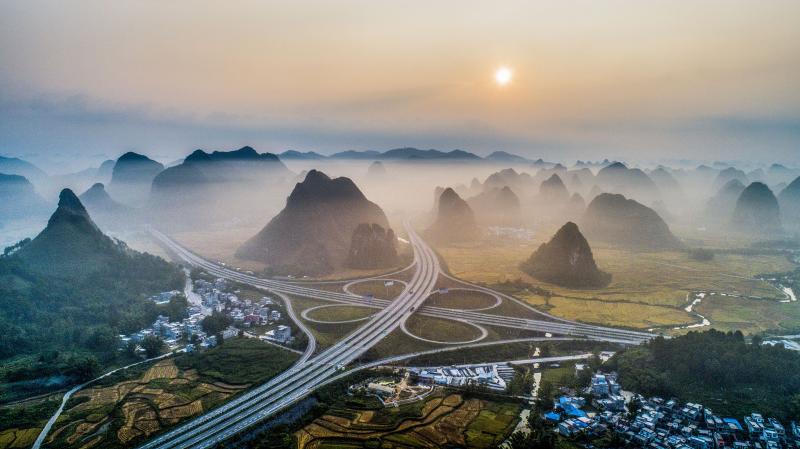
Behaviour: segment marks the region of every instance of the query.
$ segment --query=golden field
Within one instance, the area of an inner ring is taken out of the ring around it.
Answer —
[[[696,318],[685,312],[687,294],[692,291],[713,291],[762,299],[742,298],[736,301],[722,302],[715,297],[713,306],[704,304],[696,310],[721,329],[739,328],[752,331],[774,328],[779,321],[784,327],[800,325],[800,313],[797,304],[784,304],[777,302],[784,297],[772,285],[752,278],[761,273],[792,271],[793,265],[782,256],[716,254],[714,261],[704,262],[690,260],[684,252],[634,252],[598,245],[592,249],[599,268],[613,275],[612,282],[607,288],[590,290],[568,289],[536,280],[519,270],[519,263],[528,257],[542,242],[515,243],[494,241],[475,244],[437,248],[453,275],[471,282],[492,284],[519,279],[553,293],[550,299],[531,293],[520,293],[518,297],[557,316],[586,322],[639,328],[662,327],[669,328],[695,322]]]
[[[395,408],[367,410],[334,409],[306,426],[295,434],[299,449],[319,449],[339,447],[357,448],[372,447],[377,441],[382,448],[435,448],[447,446],[486,448],[499,444],[516,426],[520,405],[512,403],[497,403],[474,398],[465,398],[458,394],[443,394],[437,393],[423,402],[414,403]]]

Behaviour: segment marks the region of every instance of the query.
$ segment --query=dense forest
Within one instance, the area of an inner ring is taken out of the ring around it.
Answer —
[[[157,292],[181,288],[184,276],[178,267],[152,255],[128,251],[100,270],[79,277],[59,278],[31,271],[23,261],[13,256],[0,257],[0,359],[5,359],[2,380],[12,382],[28,378],[27,373],[36,372],[38,377],[56,374],[77,378],[84,378],[92,374],[101,366],[111,363],[117,356],[117,334],[137,331],[151,323],[158,314],[172,315],[185,311],[185,298],[178,298],[170,304],[158,306],[146,297]]]
[[[727,333],[711,330],[702,333],[694,332],[671,339],[658,338],[642,346],[630,348],[614,356],[607,364],[608,368],[619,372],[621,385],[626,389],[646,395],[658,395],[664,397],[674,397],[684,402],[697,402],[711,408],[715,413],[739,418],[755,411],[784,420],[800,418],[800,354],[782,347],[761,345],[757,338],[752,345],[746,342],[741,332]]]

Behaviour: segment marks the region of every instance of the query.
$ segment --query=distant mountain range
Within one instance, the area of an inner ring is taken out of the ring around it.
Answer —
[[[278,197],[268,195],[275,188],[283,190],[294,175],[275,154],[258,152],[251,147],[247,146],[236,150],[207,152],[197,149],[177,165],[166,168],[153,178],[148,204],[151,220],[159,225],[171,227],[201,220],[205,222],[228,220],[232,218],[258,218],[262,212],[271,207],[264,199],[269,197],[278,202]]]
[[[463,150],[442,151],[434,149],[423,150],[415,148],[408,147],[388,150],[383,152],[371,150],[361,151],[350,150],[336,153],[327,156],[314,152],[302,152],[291,150],[280,153],[279,157],[284,160],[321,160],[325,159],[340,160],[376,160],[419,161],[423,160],[470,161],[480,161],[533,164],[537,161],[503,151],[496,151],[485,157],[480,156]],[[543,164],[549,164],[540,160]]]
[[[0,220],[5,219],[38,216],[46,213],[49,208],[47,203],[35,190],[33,185],[26,177],[14,174],[12,175],[0,173]]]
[[[13,158],[0,156],[0,173],[11,175],[19,175],[24,177],[33,182],[35,182],[47,178],[47,174],[32,163],[26,161],[18,158]]]

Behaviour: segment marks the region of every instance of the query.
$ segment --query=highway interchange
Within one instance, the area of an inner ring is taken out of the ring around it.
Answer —
[[[309,336],[309,344],[303,355],[291,368],[265,383],[213,410],[152,439],[140,447],[141,449],[192,448],[208,448],[259,422],[309,394],[321,386],[347,375],[352,371],[408,358],[415,354],[397,356],[353,368],[347,367],[387,335],[399,327],[414,313],[473,324],[480,328],[485,325],[528,330],[555,334],[568,338],[582,338],[626,344],[637,344],[652,338],[653,334],[577,323],[551,316],[536,310],[512,297],[475,285],[471,286],[520,304],[541,315],[541,320],[505,316],[481,312],[428,306],[422,305],[435,288],[440,275],[451,277],[442,272],[437,255],[411,227],[406,225],[414,253],[413,276],[397,299],[391,300],[375,299],[367,301],[358,296],[312,288],[284,281],[262,279],[210,262],[186,249],[161,232],[150,228],[151,234],[166,248],[181,260],[212,274],[279,294],[287,302],[287,311],[303,332]],[[338,303],[376,308],[376,312],[364,324],[332,346],[315,355],[315,341],[313,335],[295,316],[287,295],[293,295]],[[450,348],[499,344],[503,342],[468,344]],[[518,339],[512,341],[526,341],[535,339]]]

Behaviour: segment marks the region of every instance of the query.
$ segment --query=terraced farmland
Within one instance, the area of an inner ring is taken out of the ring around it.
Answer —
[[[434,448],[452,446],[479,448],[492,447],[502,442],[516,425],[519,409],[518,404],[492,402],[476,398],[467,398],[459,394],[447,394],[439,392],[425,401],[395,408],[369,410],[332,409],[295,434],[299,449],[314,449],[378,447],[385,448]]]

